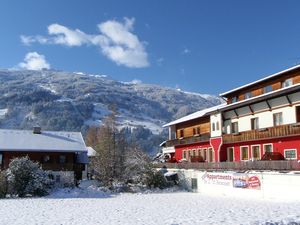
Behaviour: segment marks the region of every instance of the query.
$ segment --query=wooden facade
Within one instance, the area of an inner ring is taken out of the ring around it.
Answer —
[[[229,94],[227,96],[223,96],[227,98],[227,104],[229,104],[233,103],[233,98],[237,98],[238,102],[239,101],[245,100],[245,94],[247,93],[251,93],[252,97],[255,97],[264,94],[264,88],[270,86],[272,87],[272,91],[278,90],[282,88],[282,84],[285,80],[290,79],[292,79],[292,84],[296,84],[300,83],[300,71],[295,71],[297,72],[290,72],[279,77],[257,83],[253,85]]]
[[[205,118],[200,118],[182,123],[176,125],[176,137],[179,138],[186,138],[196,136],[200,136],[205,135],[210,133],[210,117],[203,117]]]
[[[14,152],[10,151],[12,152],[2,152],[2,164],[1,169],[7,169],[11,160],[18,157],[22,157],[27,156],[33,161],[37,162],[41,165],[43,169],[47,170],[58,171],[72,171],[74,170],[74,166],[76,162],[76,158],[75,153],[67,153],[61,152],[63,153],[53,152]]]

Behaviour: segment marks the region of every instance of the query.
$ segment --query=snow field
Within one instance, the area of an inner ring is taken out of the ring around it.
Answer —
[[[0,200],[0,224],[82,224],[86,225],[103,224],[107,225],[111,224],[134,225],[144,224],[148,225],[202,224],[269,224],[273,223],[286,224],[293,222],[300,223],[300,202],[265,200],[247,200],[239,198],[231,198],[223,196],[218,197],[214,197],[196,193],[181,192],[167,193],[131,194],[107,194],[95,189],[91,190],[87,193],[77,189],[73,189],[68,193],[57,193],[45,198],[10,199]]]

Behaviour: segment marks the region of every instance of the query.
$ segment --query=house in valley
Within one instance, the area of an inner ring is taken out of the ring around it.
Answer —
[[[27,156],[32,160],[39,163],[44,170],[51,171],[51,173],[56,182],[61,183],[71,183],[77,180],[81,180],[83,175],[85,177],[85,166],[88,162],[86,145],[80,132],[43,131],[42,131],[40,127],[34,127],[34,130],[18,130],[0,129],[0,159],[1,169],[7,169],[11,160],[16,157]]]
[[[300,160],[300,65],[288,69],[263,78],[259,80],[220,94],[226,103],[210,108],[196,112],[169,123],[163,126],[169,128],[169,139],[164,143],[163,152],[171,157],[173,161],[185,160],[190,161],[194,158],[201,157],[202,160],[208,162],[225,162],[240,161],[259,160],[267,152],[280,152],[286,159],[293,160]]]

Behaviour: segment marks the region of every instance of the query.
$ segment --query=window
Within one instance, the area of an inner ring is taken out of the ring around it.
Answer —
[[[284,157],[287,159],[297,159],[297,150],[295,149],[286,149],[288,150],[284,150]]]
[[[194,148],[193,153],[194,158],[196,155],[196,150]]]
[[[260,152],[260,146],[258,145],[254,145],[256,146],[252,146],[252,159],[256,160],[260,160],[261,159]]]
[[[212,123],[212,131],[215,131],[215,123]]]
[[[254,96],[252,94],[251,92],[246,92],[248,93],[245,93],[244,97],[245,95],[245,99],[248,99]]]
[[[217,120],[216,125],[216,130],[219,130],[220,128],[219,122]]]
[[[258,124],[259,121],[257,116],[256,118],[252,118],[251,121],[251,130],[254,130],[259,129],[259,122]]]
[[[232,97],[231,102],[234,103],[238,101],[238,99],[235,95],[235,97]]]
[[[4,155],[0,154],[0,165],[2,165],[3,156]]]
[[[283,81],[281,85],[282,87],[283,88],[291,86],[293,83],[293,82],[292,78],[288,78],[290,79],[285,79],[287,80]]]
[[[207,157],[207,149],[203,149],[203,160],[206,161]]]
[[[214,152],[212,148],[209,148],[208,151],[209,152],[208,156],[208,160],[209,162],[213,162],[214,160]]]
[[[202,149],[198,149],[198,156],[202,156]]]
[[[196,136],[200,134],[200,127],[197,127],[193,128],[193,135]]]
[[[249,160],[249,156],[248,152],[249,148],[248,146],[244,147],[241,147],[241,160]]]
[[[185,149],[182,153],[182,158],[185,159],[186,159],[186,155],[187,157]]]
[[[50,156],[48,155],[44,155],[43,158],[43,163],[47,163],[48,162],[49,164],[50,160]]]
[[[184,136],[184,130],[182,129],[183,130],[179,130],[179,138],[183,138]]]
[[[59,163],[62,164],[66,163],[66,156],[64,155],[60,155],[59,158]]]
[[[282,113],[274,113],[273,116],[273,122],[274,126],[278,126],[283,124]]]
[[[269,152],[273,152],[273,148],[272,144],[266,144],[262,147],[264,147],[264,153]]]
[[[231,125],[231,133],[238,133],[238,122],[233,122]]]
[[[269,85],[263,88],[263,93],[267,93],[273,91],[273,89],[272,85]]]

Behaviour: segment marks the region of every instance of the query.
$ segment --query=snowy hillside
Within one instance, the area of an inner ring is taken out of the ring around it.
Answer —
[[[86,131],[88,126],[101,124],[104,117],[111,113],[112,108],[116,108],[118,112],[118,122],[120,127],[128,127],[132,128],[141,127],[145,129],[149,129],[155,136],[162,132],[162,125],[169,121],[185,115],[220,103],[220,99],[214,96],[197,94],[198,93],[186,93],[179,90],[138,82],[121,82],[113,80],[104,75],[87,74],[80,72],[69,72],[49,70],[45,71],[20,71],[0,70],[0,128],[8,128],[29,129],[36,124],[40,124],[44,130]]]

